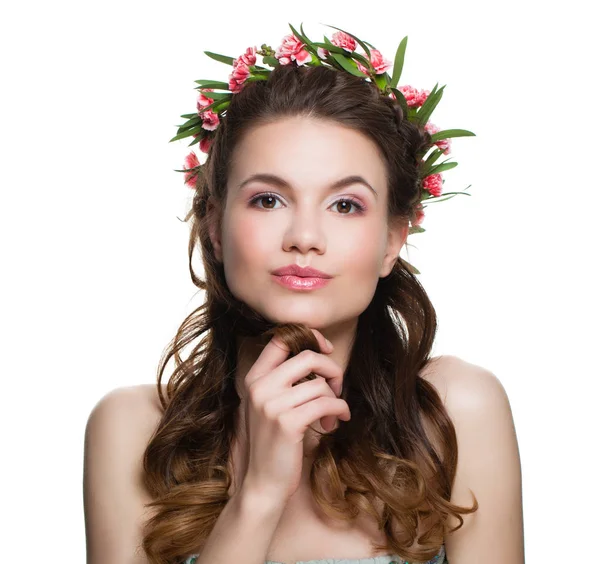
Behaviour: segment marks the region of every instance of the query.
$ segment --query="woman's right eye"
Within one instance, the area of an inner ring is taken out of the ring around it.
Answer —
[[[262,200],[269,200],[273,203],[274,201],[278,200],[278,198],[275,194],[269,193],[263,193],[253,197],[250,201],[250,205],[255,206],[256,208],[256,203]],[[276,208],[270,207],[266,207],[262,209],[274,209]]]

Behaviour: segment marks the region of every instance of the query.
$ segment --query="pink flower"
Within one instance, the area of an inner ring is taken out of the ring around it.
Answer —
[[[228,88],[232,93],[236,93],[240,92],[246,80],[250,74],[250,69],[248,68],[256,63],[256,47],[252,46],[247,48],[245,52],[233,61],[232,65],[233,69],[231,74],[229,76]]]
[[[408,107],[421,107],[430,93],[430,91],[426,90],[419,90],[415,87],[408,85],[404,86],[400,86],[398,89],[404,96],[407,102]]]
[[[203,110],[203,108],[213,103],[214,99],[205,96],[203,92],[213,92],[213,89],[205,89],[200,91],[197,101],[197,110],[200,115]]]
[[[388,60],[383,58],[382,54],[377,49],[370,49],[370,55],[371,53],[370,61],[374,68],[376,74],[383,74],[386,70],[392,66],[392,62]],[[357,62],[357,66],[359,70],[365,74],[368,74],[369,70],[359,62]]]
[[[332,35],[331,39],[331,43],[339,47],[341,47],[349,51],[354,51],[356,48],[356,41],[351,36],[344,32],[338,31]]]
[[[284,37],[281,45],[276,49],[275,56],[278,60],[280,64],[288,65],[294,60],[295,60],[298,65],[304,65],[312,60],[312,56],[308,51],[304,49],[305,45],[294,34],[289,34]]]
[[[233,65],[233,70],[229,77],[228,89],[233,93],[237,93],[240,92],[246,79],[250,76],[250,71],[248,65],[240,59],[235,59]]]
[[[436,142],[436,145],[442,150],[443,154],[448,155],[450,152],[451,143],[451,139],[444,139]]]
[[[411,222],[412,226],[418,226],[422,224],[424,217],[425,213],[424,215],[423,205],[420,203],[416,206],[415,210],[415,214],[414,218]]]
[[[213,139],[210,137],[203,137],[200,141],[199,143],[199,147],[202,152],[207,153],[208,153],[211,145],[212,145]]]
[[[428,176],[423,179],[422,184],[424,189],[428,191],[434,196],[440,196],[442,193],[442,186],[443,182],[441,173],[437,173]]]
[[[326,57],[329,53],[329,51],[321,47],[318,47],[317,49],[317,53],[320,59],[326,59]]]
[[[184,162],[184,169],[191,169],[196,167],[200,164],[196,154],[192,151],[185,157]],[[197,178],[197,172],[184,172],[184,180],[185,184],[191,188],[195,189],[195,185]]]
[[[417,101],[419,106],[422,106],[423,104],[426,100],[430,93],[430,90],[421,90],[418,95]]]
[[[451,143],[451,139],[443,139],[435,142],[435,144],[445,155],[449,154],[450,150]],[[425,126],[425,130],[432,135],[439,132],[440,128],[431,122],[427,122]]]
[[[215,130],[219,126],[219,115],[211,110],[207,110],[202,113],[203,124],[202,122],[202,128],[211,131]]]
[[[439,132],[440,128],[434,124],[432,122],[428,121],[425,126],[424,129],[429,133],[432,135]]]
[[[246,50],[237,60],[242,62],[249,66],[253,66],[256,62],[256,47],[252,46],[246,49]],[[234,61],[234,66],[236,66],[235,63]]]

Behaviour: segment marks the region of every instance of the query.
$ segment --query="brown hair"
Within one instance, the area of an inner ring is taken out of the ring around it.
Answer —
[[[165,412],[144,454],[144,480],[156,511],[145,523],[142,547],[152,564],[180,563],[202,546],[227,502],[232,477],[227,464],[240,400],[235,387],[237,353],[234,335],[278,334],[295,354],[306,348],[319,351],[318,342],[308,327],[300,324],[273,324],[231,294],[225,280],[223,264],[216,259],[209,235],[210,221],[220,224],[226,196],[228,166],[241,137],[253,127],[287,116],[305,116],[325,119],[354,128],[375,142],[386,164],[388,187],[388,220],[410,220],[421,197],[417,165],[432,143],[429,134],[406,119],[399,105],[365,80],[326,66],[297,66],[292,64],[276,67],[266,80],[246,83],[240,93],[235,94],[215,135],[206,163],[198,176],[192,207],[185,221],[191,220],[189,247],[189,268],[194,285],[206,291],[206,301],[185,319],[161,357],[158,373],[158,393]],[[377,551],[386,549],[408,560],[429,560],[437,554],[446,534],[463,526],[462,513],[473,513],[479,507],[465,508],[449,503],[457,465],[457,441],[454,426],[435,388],[418,374],[429,361],[437,325],[436,312],[420,282],[402,259],[398,258],[390,275],[379,279],[373,300],[360,316],[344,379],[343,397],[350,407],[352,419],[321,437],[310,476],[310,487],[317,503],[327,515],[349,522],[361,511],[371,513],[385,532],[388,544],[374,547]],[[193,251],[200,242],[206,280],[197,277],[192,266]],[[167,399],[162,395],[161,379],[167,363],[174,356],[176,366],[167,386]],[[461,524],[449,531],[447,519],[451,513]],[[181,358],[182,349],[200,337],[185,359]]]

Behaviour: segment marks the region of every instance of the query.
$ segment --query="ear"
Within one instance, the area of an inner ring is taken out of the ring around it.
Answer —
[[[216,259],[220,262],[223,262],[222,255],[221,232],[221,227],[219,207],[214,201],[212,197],[209,197],[207,201],[206,221],[208,225],[209,235],[214,251]]]
[[[380,277],[385,277],[389,275],[399,257],[400,252],[405,243],[409,233],[409,224],[408,220],[397,219],[391,221],[388,233],[388,240],[382,266],[380,272]]]

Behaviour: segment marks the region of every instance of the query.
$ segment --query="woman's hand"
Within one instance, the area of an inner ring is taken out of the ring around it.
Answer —
[[[322,428],[331,432],[338,418],[348,421],[350,417],[349,405],[340,397],[344,372],[339,365],[324,354],[306,350],[289,359],[290,349],[275,335],[264,348],[244,379],[247,447],[247,465],[242,487],[259,495],[270,496],[274,502],[286,502],[294,493],[301,482],[304,435],[310,425],[321,419]],[[333,350],[319,331],[312,329],[320,345],[320,350],[329,354]],[[292,385],[312,372],[318,375],[315,379]]]

